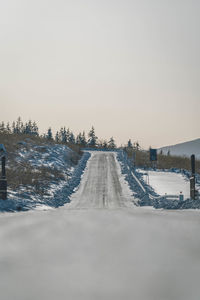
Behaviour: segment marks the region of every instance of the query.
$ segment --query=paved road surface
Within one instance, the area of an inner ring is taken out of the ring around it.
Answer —
[[[73,196],[71,204],[52,210],[0,215],[0,300],[65,300],[134,300],[200,300],[200,295],[200,216],[198,211],[161,211],[148,208],[138,208],[130,202],[131,194],[120,172],[119,165],[114,154],[97,152],[93,154],[89,162],[80,187]]]

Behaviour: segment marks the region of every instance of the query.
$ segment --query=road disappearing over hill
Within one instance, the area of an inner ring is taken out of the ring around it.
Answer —
[[[133,198],[130,191],[128,186],[121,174],[120,165],[116,158],[116,153],[112,152],[104,152],[94,151],[91,158],[88,163],[85,173],[78,191],[73,195],[71,199],[71,203],[68,207],[77,208],[117,208],[129,206],[133,207]]]
[[[5,213],[0,215],[0,291],[2,300],[67,300],[134,300],[199,300],[200,294],[199,278],[200,274],[200,216],[199,211],[173,211],[157,210],[150,208],[141,208],[134,205],[135,200],[120,170],[120,166],[114,153],[106,152],[93,152],[89,160],[79,188],[71,197],[71,203],[59,208],[45,211],[34,211],[14,213]]]

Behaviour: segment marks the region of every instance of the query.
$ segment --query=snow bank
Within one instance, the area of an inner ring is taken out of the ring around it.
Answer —
[[[23,164],[24,161],[28,161],[36,171],[39,166],[46,167],[50,167],[62,172],[65,176],[63,180],[55,180],[53,177],[48,188],[44,186],[44,195],[40,195],[36,193],[33,193],[33,190],[31,186],[22,186],[16,190],[8,189],[8,200],[0,200],[0,211],[14,211],[27,210],[46,206],[53,207],[57,207],[63,205],[69,201],[69,197],[73,192],[75,188],[79,185],[83,171],[90,156],[91,155],[87,152],[84,153],[76,166],[72,162],[72,158],[74,154],[71,149],[64,145],[48,145],[43,146],[36,146],[32,147],[29,151],[24,150],[20,151],[18,158],[17,157],[18,162]]]
[[[25,148],[19,152],[19,155],[17,159],[18,162],[28,161],[34,168],[41,167],[49,167],[59,169],[57,170],[62,169],[68,167],[72,165],[71,160],[71,156],[73,155],[73,151],[68,147],[65,145],[55,144],[57,145],[47,145],[39,146],[35,145],[30,148],[28,152],[26,148]]]
[[[154,208],[175,209],[200,209],[200,199],[193,200],[188,197],[189,196],[188,192],[186,195],[186,199],[182,201],[178,198],[179,192],[183,190],[184,183],[188,187],[188,180],[189,175],[184,173],[184,177],[179,174],[175,174],[175,173],[179,173],[182,171],[174,170],[173,169],[176,181],[177,182],[173,182],[173,193],[175,190],[175,185],[177,191],[176,195],[172,195],[171,197],[167,195],[161,195],[164,189],[166,190],[165,193],[169,192],[170,195],[172,191],[169,186],[165,183],[165,188],[163,186],[158,187],[159,175],[160,172],[152,171],[157,173],[154,179],[155,179],[151,187],[145,180],[144,172],[141,172],[141,170],[136,170],[133,165],[128,158],[125,152],[119,150],[117,157],[120,163],[122,172],[124,174],[127,181],[130,187],[133,192],[134,197],[138,199],[138,206],[153,206]],[[199,191],[200,189],[200,184],[196,184]],[[169,178],[169,172],[165,174]],[[169,185],[169,179],[168,182]]]

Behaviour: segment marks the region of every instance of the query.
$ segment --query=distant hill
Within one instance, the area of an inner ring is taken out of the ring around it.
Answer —
[[[171,155],[182,156],[186,156],[188,157],[192,155],[193,154],[195,154],[196,158],[199,159],[200,159],[200,138],[191,141],[177,144],[176,145],[166,146],[158,149],[158,151],[162,150],[163,152],[163,154],[167,154],[167,153],[169,150]]]

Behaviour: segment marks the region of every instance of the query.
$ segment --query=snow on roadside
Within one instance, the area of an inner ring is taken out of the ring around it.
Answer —
[[[20,151],[17,160],[19,162],[28,161],[32,166],[36,168],[39,167],[49,167],[59,169],[69,168],[72,164],[71,163],[70,158],[73,154],[73,152],[70,148],[65,145],[55,144],[57,145],[43,145],[41,146],[35,145],[30,148],[28,152],[26,148],[25,148]]]
[[[149,170],[151,177],[150,184],[147,183],[146,176],[147,171],[139,169],[134,169],[133,164],[129,160],[125,152],[119,150],[117,157],[120,163],[122,172],[124,174],[129,186],[133,192],[134,197],[138,199],[137,203],[141,206],[153,206],[154,208],[175,209],[200,209],[200,199],[193,200],[189,198],[188,189],[189,182],[188,179],[188,174],[182,175],[176,170],[173,172],[162,172],[166,174],[164,176],[161,171],[157,171]],[[164,193],[179,195],[181,190],[185,195],[185,200],[181,201],[177,198],[170,198],[165,197]],[[199,181],[196,189],[200,191],[200,186]]]
[[[157,171],[149,170],[148,170],[143,173],[143,180],[145,181],[149,180],[149,185],[154,189],[157,194],[162,195],[168,194],[169,195],[179,195],[181,191],[182,193],[183,194],[185,199],[191,198],[190,197],[190,185],[189,181],[186,177],[181,174],[179,174],[172,172]],[[137,169],[137,172],[141,172],[141,169]]]
[[[23,165],[24,162],[28,162],[32,167],[32,172],[38,172],[40,167],[44,167],[49,168],[46,170],[53,170],[57,171],[62,175],[60,179],[56,178],[54,174],[52,174],[52,178],[48,184],[44,181],[44,192],[42,195],[33,191],[33,187],[31,185],[21,186],[14,190],[8,189],[8,200],[0,200],[0,211],[12,211],[27,210],[42,207],[57,207],[70,201],[69,197],[73,192],[75,188],[79,185],[81,178],[83,172],[90,154],[85,152],[79,160],[77,166],[73,161],[74,157],[78,158],[78,154],[65,145],[41,145],[43,146],[32,145],[32,147],[21,149],[16,158],[17,163]]]

